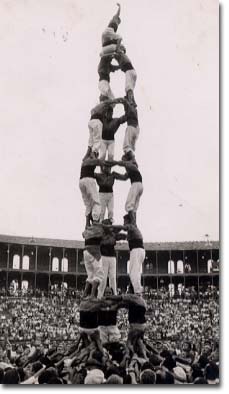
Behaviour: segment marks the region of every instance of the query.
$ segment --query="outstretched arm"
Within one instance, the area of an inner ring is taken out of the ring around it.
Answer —
[[[120,103],[120,99],[118,98],[114,99],[108,99],[104,101],[103,101],[95,106],[96,107],[93,107],[91,111],[91,115],[95,114],[93,113],[101,112],[111,105],[114,105]]]
[[[103,160],[97,159],[93,159],[87,158],[89,159],[84,160],[82,165],[85,166],[87,165],[92,166],[103,166],[105,165],[105,161]]]
[[[139,171],[137,166],[131,162],[129,161],[119,161],[115,163],[117,164],[115,165],[118,165],[122,167],[126,167],[125,168],[130,170],[133,171]]]
[[[104,165],[111,167],[117,165],[118,165],[118,161],[110,160],[106,160],[104,163]]]
[[[120,225],[108,225],[102,224],[102,226],[104,229],[108,229],[116,231],[119,231],[126,230],[126,226]]]
[[[115,235],[116,241],[126,240],[127,239],[127,235],[122,233],[118,233]]]
[[[118,173],[116,172],[112,172],[112,175],[113,173],[115,179],[119,180],[126,181],[129,177],[127,173],[123,174]]]

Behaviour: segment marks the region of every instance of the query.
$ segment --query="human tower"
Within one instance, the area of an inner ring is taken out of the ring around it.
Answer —
[[[121,22],[120,15],[120,5],[118,4],[118,10],[109,23],[102,35],[102,46],[98,68],[99,80],[100,102],[91,111],[91,116],[89,122],[89,137],[87,151],[82,161],[79,185],[85,207],[86,224],[83,236],[85,241],[84,256],[84,262],[87,274],[87,279],[83,299],[102,299],[109,277],[109,285],[114,295],[117,295],[116,276],[116,262],[115,245],[117,241],[127,239],[129,247],[129,274],[130,280],[129,291],[140,296],[142,292],[141,279],[141,272],[145,254],[142,235],[137,225],[136,215],[140,199],[143,192],[142,176],[138,167],[135,154],[136,144],[139,134],[139,130],[137,106],[134,95],[137,75],[131,61],[127,55],[122,38],[117,32],[119,26]],[[130,187],[125,205],[124,225],[114,225],[114,204],[113,187],[115,180],[124,181],[130,179]],[[110,85],[110,72],[122,71],[125,75],[125,97],[115,98]],[[120,161],[114,160],[115,142],[115,134],[122,123],[126,123],[126,127],[123,144],[123,155]],[[113,118],[113,108],[120,103],[124,109],[124,115],[118,118]],[[116,165],[125,168],[125,174],[110,170]],[[95,172],[97,166],[101,168],[99,172]],[[106,210],[109,215],[105,220]]]

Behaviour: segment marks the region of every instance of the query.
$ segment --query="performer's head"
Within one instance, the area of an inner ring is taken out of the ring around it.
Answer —
[[[107,286],[104,292],[104,295],[105,297],[110,296],[114,294],[113,291],[113,289]]]
[[[106,174],[110,174],[111,170],[111,167],[110,167],[106,165],[102,166],[101,165],[101,169],[102,173]]]

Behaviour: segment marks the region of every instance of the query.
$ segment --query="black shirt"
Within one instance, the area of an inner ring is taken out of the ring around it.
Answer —
[[[130,252],[133,249],[140,248],[144,249],[143,239],[132,239],[128,240],[128,241]]]
[[[116,69],[116,67],[115,66],[111,64],[112,58],[108,56],[106,57],[107,56],[103,57],[102,57],[99,63],[98,68],[99,80],[105,80],[109,82],[110,82],[110,72],[114,72]]]
[[[96,311],[85,311],[81,310],[80,313],[80,327],[83,328],[89,329],[93,329],[98,327],[98,312]]]
[[[127,170],[128,175],[132,185],[132,183],[141,182],[142,184],[142,177],[141,173],[137,169],[133,171],[133,170],[127,168],[126,170]]]
[[[115,177],[113,174],[113,173],[107,175],[102,173],[101,174],[97,173],[96,172],[95,176],[97,183],[99,187],[99,192],[102,193],[113,193],[113,187],[115,179]]]
[[[128,319],[130,324],[133,323],[144,324],[146,321],[145,316],[146,308],[142,305],[130,304],[129,307]]]
[[[112,120],[108,121],[105,119],[104,118],[103,124],[102,139],[105,140],[109,140],[113,141],[114,140],[114,136],[120,125],[126,122],[127,120],[127,116],[125,115],[121,116],[123,117],[117,118],[113,118]]]
[[[98,312],[98,325],[101,326],[107,326],[116,325],[117,319],[117,311],[113,310],[106,309],[108,310],[103,309]]]
[[[116,255],[114,245],[105,245],[101,243],[100,248],[101,254],[102,256],[111,257],[115,257]]]
[[[86,178],[90,177],[88,178],[95,178],[94,173],[96,166],[88,165],[82,165],[81,168],[80,179]]]

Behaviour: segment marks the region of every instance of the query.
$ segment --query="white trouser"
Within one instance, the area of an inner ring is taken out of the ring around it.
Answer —
[[[108,220],[109,218],[112,222],[113,220],[114,206],[114,202],[113,193],[101,193],[100,191],[99,195],[100,201],[101,210],[100,217],[101,222],[105,217],[106,208],[108,212]]]
[[[113,289],[114,295],[117,295],[116,275],[116,257],[102,256],[102,263],[103,267],[104,277],[99,286],[98,291],[98,298],[102,298],[106,287],[107,282],[107,278],[109,278],[109,287]]]
[[[89,137],[88,146],[91,147],[92,151],[97,153],[98,152],[99,152],[101,142],[103,125],[101,121],[98,119],[91,119],[88,124],[89,130]]]
[[[114,99],[115,97],[111,89],[110,84],[107,80],[100,80],[99,83],[99,90],[101,94],[102,95],[108,97],[110,99]]]
[[[117,48],[117,44],[109,44],[111,45],[103,46],[101,51],[100,53],[100,57],[104,56],[108,56],[113,54],[115,53]]]
[[[136,182],[132,183],[128,194],[126,202],[125,207],[126,212],[132,211],[136,212],[138,208],[140,200],[140,198],[143,193],[143,186],[141,182]]]
[[[94,220],[98,221],[100,218],[101,209],[99,195],[96,185],[96,182],[94,178],[91,178],[87,177],[89,178],[84,178],[80,179],[79,184],[82,196],[86,209],[85,215],[87,216],[92,212],[93,221]]]
[[[87,274],[87,280],[90,284],[91,283],[94,281],[98,281],[100,284],[104,277],[104,275],[102,261],[102,259],[98,260],[86,250],[84,250],[83,253],[84,258],[84,262]]]
[[[119,330],[117,326],[115,325],[111,325],[113,326],[99,326],[100,337],[102,344],[115,342],[119,342],[120,338],[121,340],[121,335]]]
[[[123,145],[123,149],[124,153],[126,153],[130,151],[134,152],[135,150],[136,144],[139,134],[140,131],[139,126],[136,127],[128,125],[125,132],[124,140]]]
[[[100,155],[99,157],[101,160],[105,160],[106,156],[106,152],[108,152],[108,160],[112,160],[111,161],[115,158],[114,157],[115,141],[113,140],[103,140],[101,141],[100,150]]]
[[[136,71],[133,69],[129,70],[128,69],[125,73],[125,90],[126,94],[129,90],[134,90],[136,84],[137,76]]]
[[[134,293],[140,293],[142,292],[141,279],[141,275],[142,265],[144,261],[145,257],[145,250],[142,248],[135,248],[130,251],[129,276],[134,290]]]

